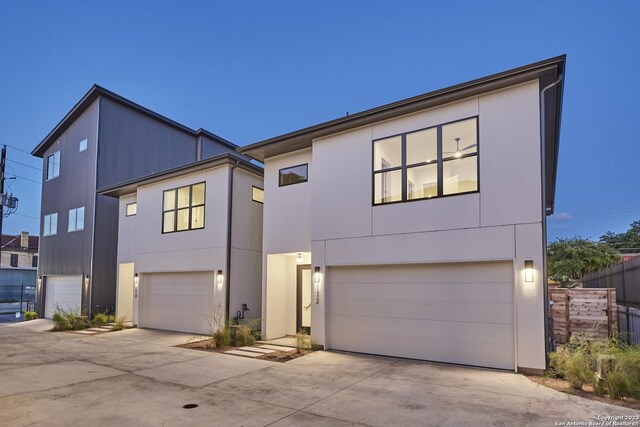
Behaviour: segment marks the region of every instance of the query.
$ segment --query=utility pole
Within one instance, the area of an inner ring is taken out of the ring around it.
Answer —
[[[3,145],[1,152],[0,161],[0,264],[1,266],[2,245],[1,241],[2,235],[2,231],[4,212],[4,205],[5,201],[4,192],[5,174],[6,152],[6,145]]]

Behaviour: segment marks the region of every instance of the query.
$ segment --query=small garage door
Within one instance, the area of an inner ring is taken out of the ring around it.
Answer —
[[[139,325],[142,327],[205,334],[210,331],[206,316],[212,316],[213,308],[214,272],[185,272],[183,273],[163,273],[143,274],[141,278],[139,307],[140,313]]]
[[[511,262],[487,262],[482,263],[334,268],[329,268],[328,311],[328,342],[332,349],[513,370],[514,366],[514,344],[513,269]]]
[[[66,311],[79,312],[81,308],[82,288],[82,276],[45,276],[46,289],[45,304],[45,318],[52,318],[57,306]]]

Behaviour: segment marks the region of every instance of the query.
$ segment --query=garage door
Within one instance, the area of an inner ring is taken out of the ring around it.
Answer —
[[[514,344],[513,267],[511,262],[368,267],[330,268],[328,296],[328,339],[330,348],[341,350],[513,370],[514,368]]]
[[[45,307],[45,317],[50,319],[53,315],[57,306],[64,310],[68,311],[79,312],[81,307],[82,287],[82,276],[46,276],[45,281],[46,286]]]
[[[139,307],[140,313],[139,326],[149,328],[205,334],[209,332],[207,317],[213,315],[214,272],[186,272],[184,273],[165,273],[143,274],[140,281],[140,296]]]

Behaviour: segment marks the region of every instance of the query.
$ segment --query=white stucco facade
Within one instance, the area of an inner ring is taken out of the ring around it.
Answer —
[[[233,318],[245,303],[250,310],[245,318],[260,317],[261,294],[262,204],[252,200],[252,187],[263,188],[262,176],[240,167],[233,170],[233,201],[231,235],[231,271],[227,271],[228,212],[230,164],[223,164],[195,172],[187,170],[177,176],[139,185],[134,192],[120,196],[118,250],[118,313],[128,314],[129,293],[133,291],[132,321],[140,327],[162,327],[149,324],[149,309],[142,297],[155,289],[167,295],[174,307],[166,307],[167,316],[184,316],[187,326],[192,319],[186,317],[198,317],[195,322],[204,327],[204,313],[195,313],[197,306],[199,311],[208,310],[207,315],[212,315],[215,307],[219,307]],[[204,229],[162,233],[163,191],[205,182],[205,202]],[[127,205],[137,203],[137,213],[127,217]],[[138,290],[134,289],[131,274],[138,274]],[[181,295],[180,285],[193,287],[184,291],[187,296]],[[229,307],[226,307],[226,286],[229,286]],[[224,279],[218,284],[218,271],[222,272]],[[159,304],[164,304],[159,296],[153,295]],[[205,334],[206,330],[186,330]]]
[[[545,369],[544,268],[545,254],[540,122],[540,86],[537,79],[403,116],[314,139],[311,148],[265,158],[265,194],[263,264],[263,333],[267,339],[292,333],[291,285],[287,285],[296,254],[301,252],[312,268],[321,267],[321,282],[313,287],[311,334],[314,342],[331,349],[331,339],[326,328],[330,309],[327,305],[327,294],[330,290],[332,268],[351,266],[389,266],[446,264],[452,266],[478,262],[500,262],[513,266],[513,368]],[[372,202],[372,140],[464,119],[478,117],[479,192],[375,206]],[[304,163],[308,164],[309,182],[281,187],[277,184],[279,169]],[[524,260],[534,260],[534,282],[524,282]]]

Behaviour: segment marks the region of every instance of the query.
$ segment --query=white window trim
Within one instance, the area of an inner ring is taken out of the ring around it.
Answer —
[[[74,208],[69,210],[68,225],[68,232],[73,232],[80,231],[84,230],[84,226],[85,208],[84,206],[80,206],[82,207]],[[78,212],[81,208],[82,210],[82,228],[78,228]],[[72,211],[74,214],[74,220],[73,229],[72,226],[71,219],[72,215]]]

